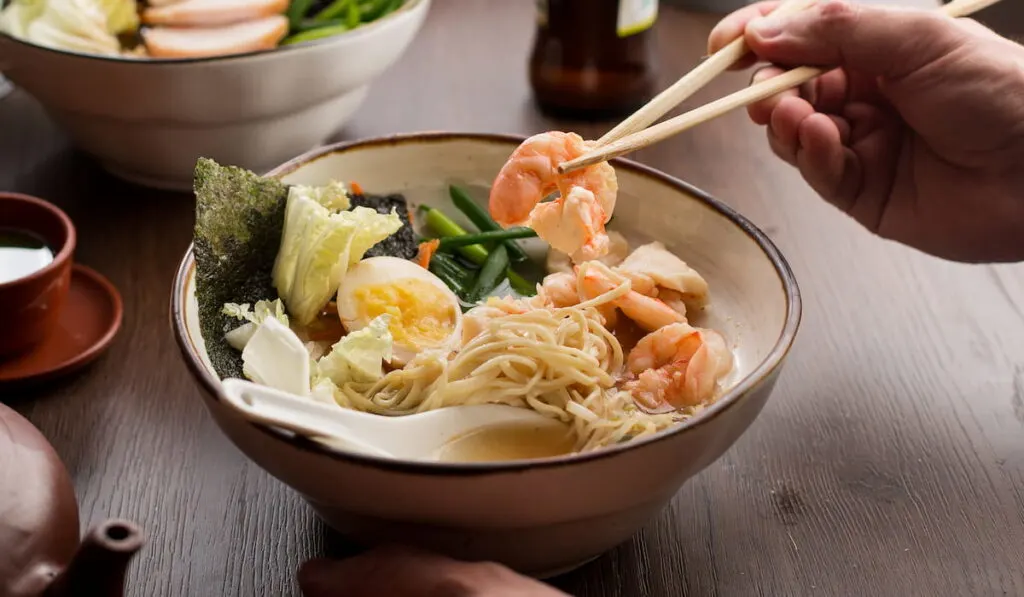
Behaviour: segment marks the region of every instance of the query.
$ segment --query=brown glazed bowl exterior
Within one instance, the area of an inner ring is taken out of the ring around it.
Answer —
[[[27,276],[0,284],[0,360],[32,349],[54,330],[69,291],[73,256],[76,245],[76,231],[69,217],[56,206],[37,198],[15,193],[0,193],[0,227],[27,231],[41,236],[55,253],[53,261],[45,267]]]
[[[204,404],[222,431],[245,456],[299,493],[328,524],[359,544],[403,542],[469,560],[493,560],[534,576],[547,577],[575,568],[630,538],[668,505],[685,481],[721,457],[749,427],[768,400],[796,334],[801,316],[800,292],[786,260],[765,234],[727,205],[681,181],[634,162],[615,159],[619,193],[613,226],[633,241],[660,240],[700,271],[711,285],[712,303],[700,316],[708,326],[723,331],[738,359],[721,398],[699,415],[655,435],[592,452],[534,460],[470,463],[403,461],[356,454],[243,419],[221,397],[221,384],[209,361],[199,324],[195,288],[195,263],[191,249],[185,253],[175,280],[171,300],[171,324],[185,361],[201,390]],[[447,184],[458,183],[484,205],[487,187],[523,137],[438,132],[409,134],[350,142],[319,149],[281,166],[270,174],[289,184],[325,184],[331,180],[354,181],[374,193],[403,193],[412,206],[425,204],[444,209],[463,226],[470,224],[451,208]]]

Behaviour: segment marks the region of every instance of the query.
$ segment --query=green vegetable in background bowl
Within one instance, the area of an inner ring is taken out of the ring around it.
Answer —
[[[290,34],[281,45],[301,43],[326,37],[351,30],[379,19],[400,8],[405,0],[292,0],[287,13],[290,24]]]

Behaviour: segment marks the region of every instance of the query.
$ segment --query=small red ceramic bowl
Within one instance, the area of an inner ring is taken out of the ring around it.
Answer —
[[[76,246],[76,233],[70,218],[56,206],[37,198],[15,193],[0,193],[0,360],[31,350],[54,330],[69,291],[74,250]],[[25,272],[26,263],[18,261],[24,253],[13,254],[11,239],[20,239],[28,235],[42,241],[52,254],[52,261],[38,268]]]

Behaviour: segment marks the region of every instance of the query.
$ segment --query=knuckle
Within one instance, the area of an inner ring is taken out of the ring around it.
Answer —
[[[470,563],[460,562],[440,578],[429,593],[429,597],[484,597],[496,587],[501,587],[508,584],[509,569],[499,564],[491,562],[478,562]]]
[[[827,31],[841,31],[848,30],[856,26],[861,16],[862,8],[859,4],[850,2],[846,0],[828,0],[817,4],[818,13],[821,24]]]
[[[925,12],[920,14],[915,25],[916,37],[934,38],[948,39],[951,33],[956,33],[956,22],[948,17],[936,12]]]
[[[793,157],[772,129],[773,128],[769,125],[767,132],[769,147],[774,154],[783,161],[792,165],[793,163]]]

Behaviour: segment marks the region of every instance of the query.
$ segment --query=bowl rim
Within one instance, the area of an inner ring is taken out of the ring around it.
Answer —
[[[699,188],[653,168],[625,158],[616,158],[610,161],[616,169],[623,169],[667,185],[694,197],[729,220],[754,241],[773,265],[786,297],[786,317],[781,333],[770,351],[753,370],[727,391],[712,405],[693,417],[650,436],[593,451],[540,459],[490,462],[446,462],[402,460],[348,452],[263,424],[241,419],[242,423],[277,440],[286,442],[294,448],[359,466],[403,473],[463,477],[563,467],[612,458],[654,443],[665,441],[694,428],[708,424],[720,414],[738,404],[743,397],[777,372],[790,352],[801,323],[802,313],[801,293],[789,263],[769,237],[748,219],[726,204]],[[276,167],[264,175],[280,178],[319,159],[335,154],[378,146],[416,145],[460,141],[516,146],[527,136],[501,133],[423,131],[343,141],[311,150]],[[187,367],[213,401],[222,401],[219,381],[205,368],[198,355],[191,351],[192,342],[185,321],[184,297],[188,279],[195,269],[194,245],[190,243],[178,267],[172,287],[169,314],[174,335]]]
[[[80,52],[40,45],[14,36],[0,29],[0,41],[4,40],[30,48],[80,59],[103,62],[146,65],[176,65],[206,63],[206,64],[255,59],[279,53],[293,53],[309,51],[315,48],[331,45],[343,39],[349,39],[367,35],[398,18],[410,15],[418,10],[427,8],[432,0],[407,0],[402,6],[381,18],[363,26],[318,40],[313,40],[292,46],[278,46],[274,48],[234,54],[184,58],[135,58],[119,55],[115,56]],[[0,0],[0,11],[10,3]]]

